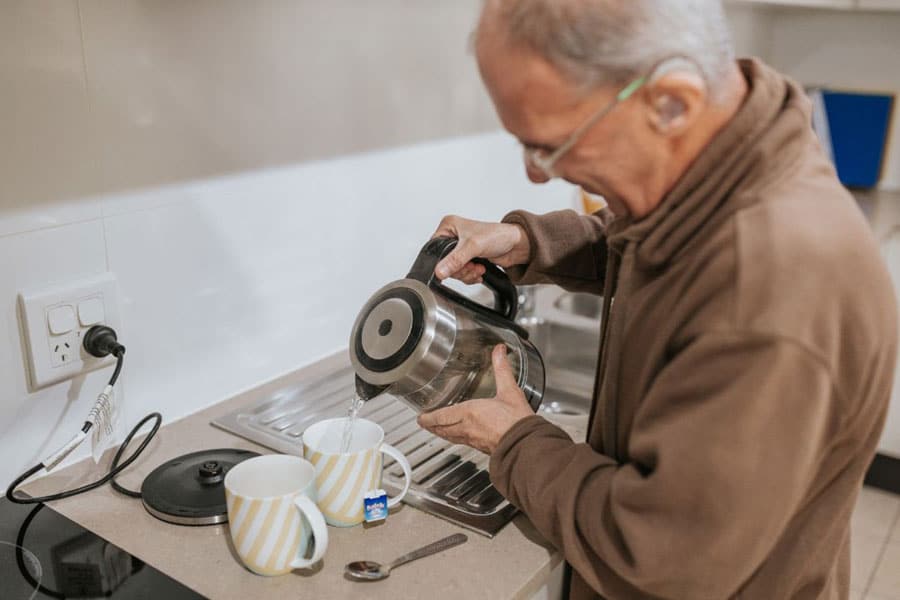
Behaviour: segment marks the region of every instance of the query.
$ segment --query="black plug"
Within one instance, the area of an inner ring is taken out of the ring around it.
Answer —
[[[107,326],[101,325],[95,325],[86,332],[83,339],[83,346],[86,352],[91,355],[98,358],[102,358],[111,354],[116,357],[119,357],[125,353],[125,347],[118,343],[116,331]]]

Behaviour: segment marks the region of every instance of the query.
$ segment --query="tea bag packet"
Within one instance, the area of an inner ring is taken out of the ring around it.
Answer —
[[[384,521],[388,515],[388,496],[384,489],[378,489],[369,492],[365,495],[363,500],[364,504],[364,520],[368,523]]]

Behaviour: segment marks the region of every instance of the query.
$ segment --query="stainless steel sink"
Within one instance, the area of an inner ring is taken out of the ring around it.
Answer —
[[[572,315],[584,317],[599,321],[602,315],[602,297],[595,295],[584,293],[563,293],[555,300],[554,305],[558,310]]]
[[[378,423],[386,430],[386,442],[397,447],[407,456],[413,469],[413,483],[404,502],[492,537],[515,515],[516,510],[490,485],[487,456],[471,449],[451,444],[417,427],[414,412],[396,398],[385,395],[366,403],[359,414]],[[519,321],[529,332],[544,359],[547,379],[541,413],[561,424],[584,418],[589,412],[599,336],[599,322],[586,316],[567,312],[568,295],[557,287],[538,286],[522,289],[523,309]],[[343,416],[353,395],[354,380],[348,357],[339,355],[330,359],[325,375],[273,392],[253,405],[244,407],[214,421],[214,425],[277,451],[298,454],[302,451],[301,436],[306,427],[321,419]],[[385,460],[383,484],[390,491],[396,491],[402,484],[400,469],[392,460]]]
[[[523,298],[521,304],[525,309],[518,322],[529,331],[531,341],[535,344],[544,359],[547,379],[544,400],[539,412],[550,415],[585,416],[590,410],[599,347],[600,327],[599,317],[602,301],[601,297],[580,293],[568,293],[554,286],[533,286],[519,291],[528,298]]]

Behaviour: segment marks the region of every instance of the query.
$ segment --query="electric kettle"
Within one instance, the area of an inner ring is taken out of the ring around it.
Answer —
[[[368,400],[384,392],[398,397],[417,412],[427,412],[473,398],[487,398],[497,394],[491,358],[492,349],[499,343],[506,344],[510,364],[530,406],[536,411],[541,404],[545,383],[544,363],[539,353],[528,339],[528,333],[514,322],[519,301],[516,289],[502,269],[483,259],[474,260],[486,268],[483,284],[493,292],[495,307],[488,308],[444,286],[434,275],[435,266],[458,244],[454,238],[435,238],[424,246],[406,278],[391,283],[378,290],[361,309],[352,330],[349,347],[351,361],[356,374],[356,389],[361,399]]]

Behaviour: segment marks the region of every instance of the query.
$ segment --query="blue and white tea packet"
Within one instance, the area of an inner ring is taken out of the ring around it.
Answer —
[[[365,522],[374,522],[381,521],[387,518],[388,514],[388,499],[387,494],[382,488],[368,492],[364,497],[364,518]]]

